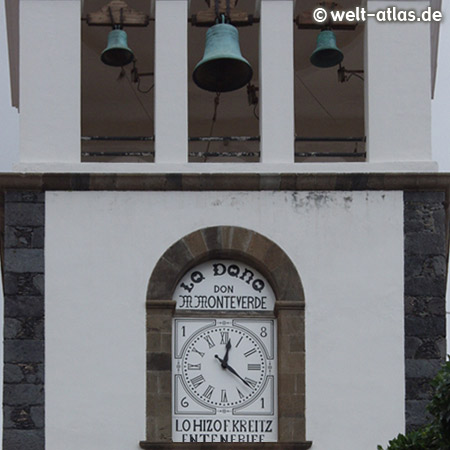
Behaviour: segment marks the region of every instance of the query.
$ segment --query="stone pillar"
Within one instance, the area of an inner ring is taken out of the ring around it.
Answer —
[[[372,17],[366,21],[365,72],[365,121],[367,141],[367,162],[431,162],[431,85],[430,62],[430,24],[425,22],[406,23],[402,22],[381,22]],[[400,10],[414,9],[418,11],[425,10],[429,5],[429,1],[381,1],[368,0],[367,11],[374,12],[394,7]]]
[[[148,312],[147,321],[147,441],[154,442],[171,442],[172,432],[171,386],[172,374],[171,370],[172,352],[171,346],[172,336],[172,319],[176,301],[168,300],[148,300],[147,305]]]
[[[80,0],[20,0],[20,152],[19,163],[78,163],[81,159],[80,91],[81,53]]]
[[[406,430],[410,431],[428,422],[426,407],[432,395],[431,381],[445,361],[446,353],[446,320],[445,305],[446,283],[446,221],[444,205],[445,197],[444,192],[404,192],[404,215],[405,299],[405,368],[406,394],[405,398]]]
[[[25,449],[45,450],[44,425],[44,209],[44,194],[38,193],[12,192],[5,194],[5,230],[4,275],[5,313],[4,326],[4,412],[3,450]]]
[[[304,304],[296,301],[276,301],[278,336],[278,400],[279,442],[298,442],[305,441],[305,355],[304,328]]]
[[[295,128],[294,119],[294,77],[293,44],[293,0],[261,0],[260,45],[259,69],[260,97],[260,111],[261,163],[294,163]]]
[[[187,22],[188,4],[187,0],[155,0],[155,114],[154,118],[155,124],[155,163],[187,163],[188,157],[188,147],[187,82]]]

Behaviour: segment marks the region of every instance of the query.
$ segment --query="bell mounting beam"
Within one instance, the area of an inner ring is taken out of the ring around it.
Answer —
[[[200,11],[196,14],[192,15],[190,21],[192,26],[203,27],[209,27],[215,25],[217,16],[223,14],[228,18],[230,23],[236,27],[243,26],[248,26],[254,24],[254,16],[242,11],[235,9],[238,0],[218,0],[217,5],[217,11],[216,8],[216,1],[212,0],[207,1],[209,10]]]
[[[319,23],[314,20],[313,14],[314,9],[301,12],[295,19],[295,23],[299,29],[316,29],[321,30],[328,27],[334,30],[345,30],[350,31],[354,30],[357,26],[359,22],[352,21],[332,22],[331,20],[327,22],[323,23]],[[319,3],[318,3],[317,7],[322,7],[329,11],[338,10],[342,9],[338,3],[331,1],[324,1]]]
[[[88,13],[86,16],[86,21],[89,26],[105,26],[120,25],[130,27],[143,27],[148,26],[150,19],[149,15],[137,10],[130,8],[126,2],[122,0],[113,0],[96,12]]]

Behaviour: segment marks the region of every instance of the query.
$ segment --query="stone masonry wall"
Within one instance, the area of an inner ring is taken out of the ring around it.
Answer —
[[[43,193],[7,192],[5,196],[4,290],[5,298],[4,358],[4,421],[3,450],[45,450],[44,433],[44,222],[45,206]]]
[[[427,421],[426,407],[432,394],[430,383],[445,360],[446,352],[446,329],[445,306],[446,276],[446,221],[444,205],[445,196],[443,192],[404,192],[404,241],[405,263],[404,273],[405,299],[405,340],[406,396],[405,400],[406,416],[406,431],[413,430]]]

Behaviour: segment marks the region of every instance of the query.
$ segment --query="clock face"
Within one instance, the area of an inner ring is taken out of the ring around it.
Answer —
[[[267,370],[267,356],[263,345],[259,337],[251,331],[241,326],[229,326],[217,325],[202,329],[193,334],[186,344],[182,353],[182,377],[186,390],[192,398],[206,406],[230,408],[246,405],[259,395],[266,382]],[[267,327],[261,325],[262,335],[267,337]]]
[[[277,440],[277,374],[276,351],[276,322],[275,318],[177,317],[173,319],[172,400],[172,438],[174,442],[260,442]]]

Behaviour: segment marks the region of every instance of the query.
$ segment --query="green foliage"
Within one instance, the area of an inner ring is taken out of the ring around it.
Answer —
[[[442,450],[436,439],[435,430],[431,426],[427,426],[418,430],[405,434],[407,435],[399,434],[397,437],[390,441],[386,450]],[[378,446],[377,450],[383,450],[382,446]]]
[[[422,427],[405,435],[400,434],[389,442],[386,450],[450,450],[450,360],[443,365],[443,366],[435,378],[431,383],[434,389],[434,394],[427,408],[428,411],[432,417],[430,424]],[[383,450],[383,447],[379,445],[376,450]]]
[[[448,361],[439,372],[432,382],[432,385],[434,389],[434,394],[427,408],[429,413],[433,416],[433,422],[439,431],[443,442],[450,449],[450,361]]]

